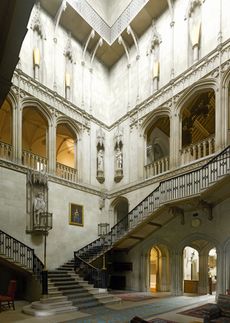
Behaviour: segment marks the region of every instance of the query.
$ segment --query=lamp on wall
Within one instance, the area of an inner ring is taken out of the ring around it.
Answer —
[[[98,226],[98,236],[102,238],[103,240],[103,262],[102,269],[105,270],[106,270],[105,263],[105,254],[104,250],[105,242],[105,238],[109,231],[109,223],[99,223]]]
[[[47,242],[48,230],[49,232],[52,228],[52,213],[46,212],[41,212],[39,215],[39,230],[44,236],[44,267],[42,273],[42,293],[43,295],[47,295],[48,293],[48,272],[46,268],[46,256]]]

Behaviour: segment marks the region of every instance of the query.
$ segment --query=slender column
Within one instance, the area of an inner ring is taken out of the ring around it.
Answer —
[[[177,296],[181,295],[183,294],[182,285],[183,278],[183,274],[182,265],[183,267],[182,259],[182,255],[177,252],[174,251],[171,258],[171,291],[172,295]]]
[[[176,168],[180,163],[180,154],[179,147],[181,147],[181,123],[179,114],[173,107],[172,110],[170,118],[170,169]]]
[[[208,293],[208,254],[206,253],[204,254],[200,254],[199,257],[199,277],[198,294],[201,295],[205,294],[204,295]]]
[[[13,134],[13,146],[15,147],[14,158],[15,161],[20,164],[22,163],[22,118],[23,108],[22,108],[20,100],[19,99],[17,107],[15,109],[14,114],[15,114],[13,123],[14,125],[14,130],[12,131],[16,132]],[[16,139],[15,137],[16,135]]]
[[[53,113],[53,117],[51,123],[49,124],[48,135],[48,172],[51,174],[55,174],[56,172],[56,125],[56,117],[55,113]]]

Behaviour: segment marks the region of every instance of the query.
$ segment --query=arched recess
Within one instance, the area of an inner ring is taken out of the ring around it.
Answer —
[[[3,143],[10,145],[11,145],[13,144],[12,140],[13,134],[12,135],[13,117],[13,110],[10,101],[7,99],[6,99],[0,108],[0,142]]]
[[[145,141],[145,177],[148,178],[159,174],[169,170],[169,164],[170,142],[170,125],[169,110],[165,109],[155,111],[153,115],[147,119],[143,125],[143,129]]]
[[[165,292],[170,290],[170,262],[169,251],[167,246],[163,244],[156,244],[158,245],[153,245],[150,249],[148,253],[147,262],[147,287],[148,285],[150,291],[153,292]]]
[[[48,135],[49,123],[47,117],[44,112],[42,108],[32,103],[23,107],[22,116],[22,163],[27,166],[36,170],[41,171],[47,171],[48,167]]]
[[[216,116],[216,105],[215,84],[212,80],[206,81],[198,84],[184,94],[182,98],[178,101],[177,106],[180,112],[180,125],[181,123],[180,132],[180,150],[182,165],[209,155],[215,152],[215,138]]]
[[[207,236],[203,234],[194,234],[187,237],[181,244],[180,248],[181,260],[178,264],[182,268],[177,268],[178,273],[180,273],[177,278],[181,281],[177,283],[180,287],[182,292],[202,295],[203,294],[208,294],[210,290],[209,281],[209,256],[210,250],[216,248],[216,254],[218,254],[217,242]],[[189,273],[189,267],[190,269],[190,274],[193,270],[193,272],[190,279],[184,279],[186,275],[185,262],[187,261],[186,265]],[[185,252],[186,247],[190,247],[189,251]],[[217,266],[217,273],[218,271],[218,264]],[[187,282],[184,281],[187,280]]]
[[[114,219],[114,223],[118,223],[119,222],[128,214],[129,210],[129,203],[128,199],[122,196],[119,197],[117,197],[111,204],[112,209],[113,208]],[[127,219],[126,224],[128,224],[128,216]]]
[[[77,181],[77,166],[78,162],[77,153],[77,131],[73,125],[67,120],[63,119],[59,119],[57,123],[56,134],[56,173],[58,176],[71,181]]]

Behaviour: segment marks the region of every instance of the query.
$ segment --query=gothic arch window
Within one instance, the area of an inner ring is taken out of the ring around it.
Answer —
[[[196,93],[189,101],[184,104],[182,111],[182,158],[185,163],[189,161],[201,158],[214,153],[214,146],[215,124],[215,95],[214,90],[211,89]]]
[[[61,164],[67,166],[71,168],[77,168],[77,137],[72,128],[66,123],[60,123],[57,125],[56,138],[56,160],[58,164]]]
[[[23,164],[31,168],[38,170],[47,170],[48,142],[48,122],[45,116],[37,107],[33,106],[27,106],[23,108],[22,119],[22,151],[23,149],[22,160]]]
[[[170,122],[169,117],[165,116],[158,118],[150,125],[146,131],[146,165],[145,167],[147,172],[152,174],[147,174],[153,176],[168,170],[169,168],[169,159],[168,161],[169,153],[170,129]]]
[[[5,100],[3,104],[0,109],[0,157],[4,158],[5,159],[11,159],[12,157],[12,121],[13,117],[12,114],[12,109],[11,105],[8,100]]]

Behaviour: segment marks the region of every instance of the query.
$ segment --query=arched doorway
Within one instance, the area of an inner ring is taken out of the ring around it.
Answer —
[[[217,275],[217,257],[216,248],[212,248],[209,252],[208,257],[208,268],[209,286],[209,294],[211,294],[216,291]]]
[[[77,144],[76,146],[77,139],[76,135],[71,127],[66,123],[61,123],[57,125],[56,138],[56,172],[58,176],[66,179],[72,181],[77,182]]]
[[[153,246],[150,251],[149,256],[148,263],[149,261],[149,290],[152,292],[165,292],[170,290],[170,282],[169,261],[169,253],[167,247],[163,245],[156,245],[158,246]]]
[[[186,246],[183,251],[183,269],[184,279],[183,277],[184,283],[184,293],[191,293],[198,294],[199,274],[199,254],[197,250],[189,246]]]
[[[47,170],[48,166],[47,158],[48,154],[48,124],[47,120],[43,114],[42,114],[38,108],[31,106],[23,108],[22,121],[22,163],[28,167],[39,171],[43,171]]]

